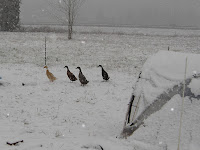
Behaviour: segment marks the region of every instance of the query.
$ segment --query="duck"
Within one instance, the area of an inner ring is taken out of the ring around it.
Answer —
[[[46,74],[50,81],[51,82],[55,81],[57,78],[49,71],[47,66],[44,66],[45,69],[46,67]]]
[[[110,77],[109,77],[107,72],[106,72],[102,66],[102,65],[97,66],[102,68],[102,76],[105,81],[108,81]]]
[[[78,75],[79,79],[79,80],[82,86],[86,85],[88,82],[89,82],[83,74],[80,67],[75,68],[78,69],[79,69],[79,77]]]
[[[63,67],[66,68],[67,68],[67,75],[71,81],[76,81],[77,79],[73,73],[71,72],[70,71],[68,67],[68,66]]]

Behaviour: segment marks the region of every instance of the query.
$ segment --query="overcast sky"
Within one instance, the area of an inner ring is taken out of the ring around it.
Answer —
[[[87,24],[91,23],[102,24],[111,23],[115,25],[120,24],[133,24],[137,25],[141,24],[143,25],[162,24],[160,25],[167,24],[190,25],[198,25],[200,18],[200,2],[197,0],[86,0],[85,4],[82,7],[80,13],[79,18],[77,22]],[[21,13],[21,17],[22,23],[41,23],[48,22],[50,23],[55,21],[49,16],[48,16],[46,11],[48,7],[47,0],[22,0]]]

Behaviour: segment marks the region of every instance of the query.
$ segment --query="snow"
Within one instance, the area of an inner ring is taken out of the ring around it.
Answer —
[[[195,96],[199,95],[200,91],[200,85],[199,87],[200,83],[200,79],[193,79],[190,85],[188,86],[192,89],[191,90],[195,95]]]
[[[145,109],[149,106],[156,100],[158,96],[165,92],[168,97],[172,96],[168,94],[169,89],[172,89],[176,85],[184,81],[184,76],[186,60],[187,57],[187,66],[186,79],[193,77],[193,70],[197,70],[197,74],[200,72],[198,64],[200,64],[200,54],[192,54],[176,52],[161,51],[151,56],[145,63],[142,69],[142,73],[138,83],[133,93],[134,93],[135,97],[142,95],[139,102],[134,100],[133,106],[136,106],[138,103],[139,108],[135,118],[132,122],[140,119],[136,118],[141,115]],[[162,109],[155,113],[145,120],[145,127],[140,127],[132,136],[137,137],[143,130],[143,134],[148,133],[142,141],[146,140],[150,141],[154,133],[157,132],[156,140],[158,139],[160,145],[167,146],[168,149],[173,149],[177,146],[178,140],[179,126],[182,101],[182,94],[177,93],[173,96],[169,102],[162,107]],[[189,150],[189,146],[193,141],[197,145],[200,138],[200,134],[199,125],[197,127],[195,121],[199,122],[199,115],[195,115],[200,109],[199,99],[187,96],[184,100],[184,115],[183,124],[181,149]],[[199,78],[192,78],[189,87],[196,96],[200,95],[199,84]],[[149,132],[154,132],[150,136]],[[150,129],[153,131],[146,131]],[[158,107],[159,105],[155,106],[154,107]],[[135,114],[134,112],[131,114]]]
[[[131,150],[135,149],[140,150],[171,150],[177,148],[178,130],[180,111],[181,98],[177,95],[158,112],[154,114],[145,121],[145,126],[141,126],[132,136],[125,139],[116,138],[120,133],[122,129],[129,100],[131,96],[134,84],[141,69],[146,60],[160,50],[167,50],[168,45],[170,45],[170,50],[185,52],[188,54],[178,53],[171,58],[166,58],[160,54],[159,62],[169,59],[175,60],[177,56],[181,55],[190,57],[191,53],[198,53],[197,41],[193,31],[189,32],[184,36],[185,32],[177,31],[177,36],[172,37],[165,32],[163,36],[159,29],[156,33],[154,29],[150,31],[136,29],[140,33],[146,33],[149,35],[141,34],[137,35],[93,34],[75,34],[74,40],[68,41],[66,35],[61,33],[14,33],[0,32],[1,39],[0,60],[0,75],[2,78],[0,81],[0,127],[0,149],[7,150],[51,150],[69,150],[100,149],[100,145],[105,150]],[[182,150],[198,150],[200,137],[199,100],[194,100],[192,102],[186,97],[183,124],[182,143]],[[175,75],[170,72],[175,71],[177,67],[169,68],[161,68],[152,70],[150,74],[143,74],[142,78],[153,78],[158,74],[166,75],[174,83],[169,83],[161,78],[159,81],[155,81],[156,85],[163,87],[159,92],[147,85],[146,88],[149,89],[150,98],[156,96],[150,93],[160,92],[173,84],[183,78],[184,66],[184,57],[177,65],[181,68]],[[81,86],[79,81],[71,83],[66,75],[65,65],[68,65],[70,70],[77,76],[78,74],[77,66],[81,67],[83,73],[90,82],[85,87]],[[47,36],[47,64],[50,70],[58,79],[51,84],[45,74],[44,63],[44,40]],[[193,71],[200,72],[198,65],[199,61],[199,55],[194,55],[195,59],[188,62],[189,66],[188,75],[193,75]],[[101,75],[101,69],[97,67],[100,63],[108,73],[111,79],[107,82],[103,82]],[[198,94],[199,87],[195,80],[190,85],[194,93]],[[21,140],[25,140],[17,146],[9,146],[5,142],[16,142]],[[156,61],[153,63],[149,58],[144,68],[149,69],[149,65],[156,65]]]
[[[196,54],[192,54],[176,52],[160,51],[147,60],[143,67],[141,76],[143,80],[141,85],[143,89],[144,95],[148,99],[147,103],[152,103],[158,95],[177,84],[181,82],[183,82],[184,78],[185,69],[186,57],[187,59],[187,69],[186,78],[190,78],[193,74],[193,70],[196,70],[198,74],[199,72],[200,74],[200,69],[198,65],[199,63],[200,65],[200,55]],[[198,94],[199,88],[198,86],[195,86],[195,90],[197,90],[196,94]],[[191,84],[195,84],[193,80]],[[196,81],[197,79],[192,79]],[[199,83],[195,83],[196,85]]]

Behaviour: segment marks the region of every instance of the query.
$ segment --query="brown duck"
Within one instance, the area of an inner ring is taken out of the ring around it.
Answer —
[[[76,81],[77,79],[73,73],[71,72],[70,71],[68,67],[68,66],[63,67],[66,68],[67,68],[67,75],[71,81]]]
[[[79,80],[82,86],[86,85],[89,81],[86,79],[82,72],[80,67],[75,68],[78,69],[79,69]]]
[[[51,72],[50,73],[47,66],[44,66],[45,69],[46,67],[46,74],[50,81],[51,82],[52,82],[57,79],[56,78]]]

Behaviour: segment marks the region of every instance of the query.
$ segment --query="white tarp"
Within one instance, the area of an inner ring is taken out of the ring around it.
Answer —
[[[200,60],[200,55],[198,54],[181,53],[175,52],[164,51],[160,51],[148,59],[145,63],[138,78],[138,81],[135,83],[134,88],[133,95],[130,101],[129,106],[126,117],[126,119],[123,131],[121,135],[122,137],[130,135],[142,124],[143,124],[144,120],[154,113],[158,111],[174,96],[178,94],[182,96],[183,90],[184,76],[185,72],[186,58],[187,58],[186,83],[185,96],[188,96],[191,100],[200,98],[200,79],[198,75],[200,72],[200,66],[199,68]],[[196,74],[196,77],[193,76]]]

